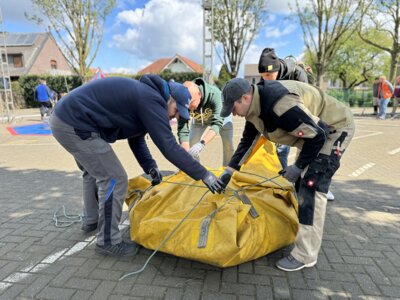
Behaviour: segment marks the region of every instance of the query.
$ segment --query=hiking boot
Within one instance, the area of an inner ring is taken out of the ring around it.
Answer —
[[[128,243],[128,242],[123,241],[119,243],[114,245],[100,245],[96,244],[95,250],[98,254],[106,256],[123,257],[132,257],[136,255],[139,249],[139,245],[133,242]]]
[[[303,268],[312,267],[318,262],[316,261],[306,264],[302,263],[297,260],[291,255],[290,255],[286,257],[281,259],[276,263],[276,267],[282,270],[290,272],[291,271],[297,271],[303,269]]]
[[[326,194],[328,202],[329,201],[333,201],[335,198],[334,194],[329,190],[327,194]]]
[[[98,225],[98,223],[89,224],[83,223],[82,222],[81,230],[82,230],[87,233],[91,232],[97,229]]]

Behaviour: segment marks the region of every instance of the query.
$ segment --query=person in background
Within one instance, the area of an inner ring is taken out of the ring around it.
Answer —
[[[223,158],[222,165],[226,166],[233,154],[234,149],[233,144],[233,129],[232,116],[223,119],[220,115],[222,106],[221,91],[215,86],[209,84],[200,77],[192,81],[187,81],[182,84],[187,87],[191,95],[191,100],[189,104],[189,108],[191,116],[190,128],[187,120],[181,118],[178,122],[178,136],[181,146],[191,154],[194,158],[199,159],[199,155],[208,143],[215,138],[218,134],[221,136],[223,153]]]
[[[53,98],[52,97],[52,93],[50,89],[47,85],[45,80],[44,79],[40,79],[40,83],[35,88],[34,96],[34,100],[39,102],[40,104],[40,108],[41,120],[43,120],[45,116],[49,116],[52,108],[53,107],[52,102]]]
[[[373,84],[373,105],[374,111],[373,115],[377,115],[378,114],[379,102],[378,88],[379,86],[379,77],[376,77]]]
[[[386,118],[387,108],[389,102],[393,94],[394,90],[392,85],[387,79],[386,81],[386,77],[382,75],[382,76],[379,77],[378,94],[379,98],[379,111],[378,118],[383,120]]]
[[[396,111],[399,103],[400,97],[400,76],[397,76],[396,79],[396,83],[394,91],[394,97],[393,106],[391,114],[391,119],[394,120],[396,115]]]
[[[83,197],[85,218],[81,228],[87,233],[99,228],[95,250],[99,254],[119,257],[124,256],[134,256],[139,248],[136,244],[123,241],[118,226],[121,220],[122,208],[127,192],[128,182],[126,172],[109,144],[122,139],[128,139],[129,146],[144,172],[152,177],[152,186],[162,182],[162,175],[146,144],[145,137],[147,133],[161,152],[170,162],[196,180],[201,179],[211,192],[221,192],[221,187],[216,176],[207,170],[177,143],[168,121],[173,117],[189,119],[188,105],[191,97],[186,87],[174,82],[168,82],[155,75],[144,75],[139,81],[126,78],[112,77],[90,82],[70,92],[58,102],[50,119],[50,126],[54,137],[74,157],[83,173]]]
[[[314,266],[317,262],[318,254],[321,246],[327,201],[326,196],[332,177],[340,166],[340,159],[347,148],[354,134],[355,126],[352,114],[348,107],[311,85],[295,81],[265,81],[252,86],[245,80],[241,78],[236,78],[227,82],[223,90],[223,107],[220,115],[224,117],[232,113],[236,116],[244,117],[246,121],[241,140],[228,166],[220,176],[219,181],[224,187],[228,184],[234,171],[240,169],[240,163],[243,157],[250,149],[255,139],[261,134],[271,141],[279,143],[284,142],[298,148],[300,152],[294,164],[286,167],[281,173],[289,181],[296,184],[299,201],[299,217],[300,227],[291,254],[275,263],[278,268],[285,271],[295,271]]]

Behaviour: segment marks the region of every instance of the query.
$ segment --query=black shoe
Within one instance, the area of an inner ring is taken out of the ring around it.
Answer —
[[[91,232],[97,229],[98,225],[98,223],[89,224],[83,223],[82,224],[81,229],[85,232]]]
[[[122,257],[132,257],[136,255],[139,249],[139,245],[133,242],[128,243],[124,241],[121,242],[121,243],[113,245],[106,245],[102,246],[97,244],[95,249],[96,253],[107,256]]]

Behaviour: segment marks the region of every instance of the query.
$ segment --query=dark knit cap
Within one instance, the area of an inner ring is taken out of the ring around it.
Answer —
[[[280,61],[273,48],[265,48],[262,52],[262,53],[259,60],[258,69],[259,73],[271,72],[275,72],[280,70]]]

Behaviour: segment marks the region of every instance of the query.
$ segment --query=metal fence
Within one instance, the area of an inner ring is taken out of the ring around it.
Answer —
[[[345,103],[349,105],[351,107],[372,107],[372,89],[370,88],[366,88],[362,89],[352,90],[337,88],[329,88],[327,92],[330,95],[334,97],[340,101]]]

